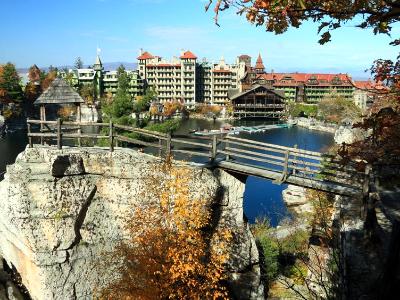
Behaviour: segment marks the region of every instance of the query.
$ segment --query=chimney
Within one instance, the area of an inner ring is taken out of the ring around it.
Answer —
[[[140,48],[139,52],[139,56],[143,54],[143,48]]]

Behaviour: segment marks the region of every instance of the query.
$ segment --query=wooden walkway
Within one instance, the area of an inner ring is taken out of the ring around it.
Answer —
[[[100,140],[106,140],[105,144],[109,146],[110,151],[114,151],[114,146],[129,147],[138,147],[157,156],[164,157],[171,155],[176,159],[197,162],[211,168],[221,168],[228,171],[249,176],[255,176],[268,179],[277,184],[287,183],[346,196],[358,195],[362,192],[363,175],[348,167],[344,167],[334,161],[334,157],[318,152],[272,144],[220,134],[209,136],[176,136],[111,123],[62,122],[59,118],[57,121],[28,120],[28,134],[29,144],[32,148],[34,142],[56,144],[60,150],[65,142],[70,139],[69,145],[93,145]]]

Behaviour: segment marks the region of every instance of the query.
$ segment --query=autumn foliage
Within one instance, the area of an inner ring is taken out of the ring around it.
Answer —
[[[212,114],[217,115],[221,113],[222,109],[222,107],[216,105],[212,105],[202,104],[197,109],[197,111],[201,114],[205,115]]]
[[[110,253],[108,257],[117,257],[122,259],[119,269],[119,278],[101,292],[101,299],[228,299],[228,292],[222,283],[226,277],[224,266],[228,258],[227,247],[231,237],[230,231],[226,229],[219,229],[211,235],[208,231],[210,227],[211,209],[206,198],[196,199],[191,198],[190,182],[193,178],[190,169],[183,167],[176,167],[167,162],[161,166],[155,166],[151,174],[156,174],[148,179],[146,183],[146,190],[152,193],[143,195],[140,208],[135,209],[134,215],[127,225],[127,239],[117,246],[115,252]]]
[[[184,106],[183,105],[182,103],[176,100],[174,101],[169,101],[164,103],[163,115],[167,117],[171,117],[173,115],[178,111],[182,110]]]
[[[68,105],[65,105],[60,108],[57,113],[60,118],[64,120],[68,120],[72,115],[76,113],[76,108],[72,106]]]
[[[323,32],[319,41],[322,44],[330,41],[331,36],[330,31],[340,28],[344,24],[353,20],[354,25],[361,28],[372,28],[375,34],[380,33],[388,34],[391,30],[391,25],[399,20],[400,14],[399,4],[398,1],[376,1],[360,0],[356,1],[346,0],[279,0],[209,0],[206,10],[213,4],[216,22],[218,22],[218,16],[219,12],[232,8],[236,9],[238,14],[244,14],[248,21],[259,26],[265,26],[266,30],[278,34],[285,32],[291,27],[299,28],[306,21],[312,21],[319,24],[318,33]]]
[[[45,91],[50,85],[57,77],[57,71],[56,71],[52,70],[54,71],[49,71],[49,72],[44,79],[41,84],[41,87],[42,91]]]

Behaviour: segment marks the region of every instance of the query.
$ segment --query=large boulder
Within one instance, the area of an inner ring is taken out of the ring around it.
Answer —
[[[346,125],[341,125],[336,131],[334,136],[334,140],[336,144],[343,144],[341,143],[351,144],[358,141],[364,140],[367,136],[367,132],[361,129],[357,128],[352,128],[352,126]]]
[[[128,149],[118,148],[112,153],[102,148],[65,148],[61,150],[51,147],[26,148],[17,158],[15,164],[8,166],[5,178],[0,184],[0,253],[11,267],[15,267],[33,299],[92,299],[95,288],[104,286],[113,275],[99,268],[98,262],[104,252],[113,248],[124,236],[124,225],[129,218],[134,207],[141,205],[143,200],[142,193],[146,188],[145,179],[152,171],[150,166],[160,161],[155,157]],[[243,200],[244,184],[234,177],[221,170],[210,170],[188,165],[193,175],[190,190],[194,197],[208,196],[214,207],[219,207],[219,213],[215,221],[229,224],[234,237],[231,247],[231,253],[228,265],[231,289],[237,299],[261,299],[265,295],[260,274],[259,259],[255,241],[244,218],[243,211]]]

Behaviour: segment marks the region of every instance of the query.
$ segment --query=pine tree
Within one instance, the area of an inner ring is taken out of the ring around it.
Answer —
[[[82,69],[84,65],[83,61],[82,61],[81,57],[77,57],[77,59],[75,61],[75,66],[74,64],[75,69]]]
[[[18,103],[22,102],[23,98],[23,92],[20,83],[20,78],[16,70],[15,65],[11,63],[8,63],[0,67],[0,102],[4,103],[8,103],[12,102],[14,103]]]

